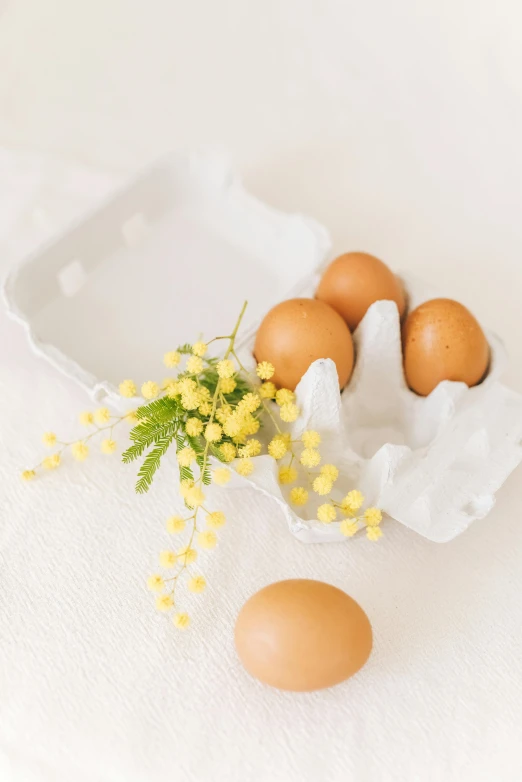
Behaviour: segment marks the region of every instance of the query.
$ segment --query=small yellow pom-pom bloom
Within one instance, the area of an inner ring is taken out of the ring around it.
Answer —
[[[111,417],[111,413],[107,407],[103,407],[96,410],[94,414],[95,421],[99,424],[105,424],[109,422]]]
[[[200,398],[201,402],[212,401],[213,397],[210,391],[206,386],[200,385],[201,386],[197,386],[198,393],[200,394]]]
[[[186,393],[190,391],[196,391],[198,387],[196,382],[192,378],[186,377],[182,377],[178,382],[180,393]]]
[[[173,399],[181,393],[180,383],[177,381],[171,381],[164,386],[167,397]]]
[[[196,576],[191,578],[187,583],[188,589],[192,592],[196,593],[200,593],[204,591],[206,587],[206,581],[204,577],[200,575],[201,576]]]
[[[200,547],[204,549],[211,549],[215,547],[217,543],[217,538],[216,533],[212,530],[206,530],[198,534],[197,542]]]
[[[301,506],[306,504],[308,500],[308,492],[305,488],[301,487],[294,487],[290,493],[290,501],[297,506]]]
[[[369,507],[364,513],[364,518],[368,526],[378,526],[382,520],[382,514],[379,509],[374,507]]]
[[[174,613],[172,620],[175,627],[182,630],[187,628],[190,623],[190,618],[188,614],[184,612]]]
[[[224,433],[230,437],[234,437],[240,434],[242,423],[241,419],[237,414],[233,414],[224,422]]]
[[[210,416],[210,415],[212,411],[212,407],[211,403],[207,402],[205,402],[198,407],[198,411],[201,415],[206,417]]]
[[[368,526],[366,530],[366,535],[369,540],[375,542],[383,535],[381,528],[377,526]]]
[[[364,501],[364,497],[360,491],[356,490],[351,490],[343,499],[341,504],[343,511],[355,512],[360,509]]]
[[[268,451],[269,455],[273,458],[277,460],[283,458],[287,452],[287,445],[281,438],[275,438],[271,440],[268,446]]]
[[[219,529],[225,524],[226,520],[224,513],[220,511],[213,511],[207,515],[207,524],[210,528]]]
[[[277,390],[275,384],[272,382],[264,382],[257,391],[262,399],[273,399],[276,395]]]
[[[188,390],[183,392],[181,398],[181,403],[183,407],[187,410],[193,410],[199,407],[200,403],[200,397],[197,391],[192,390]]]
[[[231,377],[229,378],[224,378],[221,380],[220,389],[224,394],[228,394],[232,393],[235,389],[237,384],[235,380]]]
[[[147,580],[147,587],[150,591],[157,592],[162,590],[165,585],[164,580],[160,574],[156,574],[151,576]]]
[[[201,434],[203,430],[203,423],[199,418],[192,417],[187,420],[185,427],[187,434],[191,437],[195,437]]]
[[[207,351],[207,346],[203,341],[199,341],[195,343],[194,344],[192,348],[192,352],[195,356],[199,357],[203,357]]]
[[[210,392],[208,388],[204,386],[200,386],[198,389],[198,394],[199,392],[201,402],[204,402],[211,401],[212,397]]]
[[[61,458],[59,454],[54,454],[49,456],[44,459],[42,463],[44,468],[50,470],[55,469],[60,466]]]
[[[340,530],[342,534],[348,537],[355,535],[359,528],[357,522],[352,522],[348,519],[344,519],[340,525]]]
[[[241,458],[247,458],[254,457],[260,454],[262,447],[261,442],[256,439],[250,439],[246,444],[246,445],[239,449],[238,453]]]
[[[157,383],[153,381],[146,381],[141,387],[141,393],[142,397],[148,400],[154,399],[158,396],[159,392],[159,387]]]
[[[241,430],[241,434],[246,436],[256,434],[259,430],[260,426],[260,422],[250,414],[244,417]]]
[[[263,380],[269,380],[274,375],[275,369],[271,363],[267,361],[263,361],[257,365],[256,372],[259,378]]]
[[[79,414],[79,421],[81,425],[86,426],[92,425],[94,422],[94,417],[91,411],[85,411]]]
[[[183,467],[189,467],[191,463],[195,460],[196,456],[196,452],[190,447],[186,447],[177,452],[176,457],[179,464]]]
[[[194,486],[188,490],[185,500],[187,505],[192,508],[199,507],[205,502],[205,497],[201,489],[196,486]]]
[[[199,374],[203,371],[204,365],[202,360],[199,356],[193,355],[188,359],[187,364],[187,371],[191,374]]]
[[[213,482],[219,485],[224,485],[228,483],[231,478],[231,474],[229,469],[225,468],[218,468],[213,471],[212,476]]]
[[[206,440],[209,442],[215,442],[219,441],[222,437],[223,431],[221,426],[217,423],[209,423],[206,427],[204,435]]]
[[[52,447],[56,444],[57,438],[55,433],[51,432],[47,432],[43,434],[42,440],[43,442],[46,447]]]
[[[126,379],[119,384],[119,391],[120,395],[126,398],[131,398],[136,396],[137,392],[137,388],[134,382],[130,379]]]
[[[184,546],[179,550],[178,555],[179,560],[185,565],[190,565],[196,560],[198,555],[196,550],[188,546]]]
[[[293,403],[286,403],[280,407],[280,416],[283,421],[287,423],[294,422],[299,416],[300,412],[298,407]]]
[[[290,466],[280,467],[279,474],[279,482],[282,484],[289,484],[296,480],[297,476],[297,471],[294,467]]]
[[[181,355],[176,351],[172,351],[164,354],[163,362],[167,368],[172,368],[180,364],[181,359]]]
[[[185,529],[186,523],[184,518],[180,516],[176,515],[169,518],[166,523],[166,527],[168,532],[172,534],[176,534],[181,532]]]
[[[280,406],[294,402],[296,397],[294,392],[286,388],[282,388],[277,391],[275,397],[276,403]]]
[[[71,450],[74,458],[79,461],[84,461],[87,457],[89,453],[89,449],[87,445],[82,441],[78,441],[72,445]]]
[[[219,361],[217,365],[217,372],[219,377],[223,379],[227,379],[233,377],[235,370],[234,363],[228,359],[224,359]]]
[[[332,481],[328,477],[327,475],[320,475],[314,479],[313,484],[313,489],[317,494],[322,495],[327,495],[332,491],[333,485]]]
[[[251,392],[244,395],[238,404],[238,409],[245,412],[252,413],[257,410],[260,406],[261,402],[259,396]]]
[[[321,467],[320,470],[321,475],[327,477],[332,483],[336,481],[338,477],[339,473],[338,469],[335,465],[331,464],[326,464]]]
[[[130,423],[134,424],[138,423],[139,420],[137,415],[136,410],[131,410],[125,414],[125,420],[126,420]]]
[[[175,566],[177,560],[176,553],[170,550],[161,551],[159,557],[160,565],[165,568],[171,568]]]
[[[112,439],[108,438],[103,440],[101,444],[101,452],[108,455],[113,454],[117,447],[117,443]]]
[[[180,483],[180,493],[183,498],[187,498],[186,497],[191,488],[193,488],[194,484],[194,480],[188,479],[183,479]]]
[[[24,470],[21,474],[21,479],[25,481],[29,481],[33,480],[36,476],[36,474],[34,470]]]
[[[228,419],[232,413],[232,408],[228,405],[224,405],[217,409],[215,418],[220,422],[218,423],[224,424]]]
[[[327,503],[320,505],[317,511],[317,517],[319,521],[326,524],[330,523],[336,519],[336,510],[334,506],[330,503]]]
[[[242,458],[236,466],[236,470],[238,474],[244,477],[248,477],[253,471],[254,465],[250,458]]]
[[[156,602],[156,609],[161,612],[165,612],[169,610],[173,607],[174,603],[173,599],[171,595],[164,594],[157,597]]]
[[[228,463],[234,460],[236,456],[236,450],[235,446],[231,443],[226,442],[222,444],[219,449],[220,454],[224,461]]]
[[[309,448],[305,448],[302,452],[300,459],[301,464],[306,467],[311,468],[315,467],[321,462],[321,457],[319,451]]]
[[[319,433],[313,430],[307,430],[300,436],[305,448],[317,448],[321,441],[321,437]]]

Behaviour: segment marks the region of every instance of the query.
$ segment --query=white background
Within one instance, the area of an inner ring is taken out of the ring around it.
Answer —
[[[74,416],[85,402],[78,391],[30,355],[21,332],[0,315],[0,497],[4,526],[0,533],[2,621],[0,669],[0,756],[4,780],[127,782],[165,779],[297,782],[407,780],[515,782],[522,778],[522,710],[521,635],[522,543],[520,471],[508,480],[491,515],[448,546],[431,545],[399,526],[389,530],[379,547],[303,547],[289,537],[278,514],[245,498],[229,507],[230,524],[205,572],[214,585],[198,611],[198,626],[180,639],[153,614],[141,585],[165,539],[156,518],[170,508],[167,484],[138,507],[131,500],[132,477],[115,465],[74,468],[28,494],[15,482],[19,461],[33,458],[39,432]],[[231,151],[250,188],[272,205],[313,215],[329,227],[337,250],[363,248],[450,290],[505,340],[512,361],[505,382],[522,392],[522,219],[522,12],[519,2],[449,1],[190,0],[90,0],[0,0],[0,144],[21,153],[27,148],[120,177],[168,149],[211,142]],[[296,697],[269,691],[246,678],[235,660],[230,635],[235,615],[245,597],[267,582],[294,575],[315,576],[342,586],[362,603],[374,623],[376,646],[369,665],[357,679],[327,693]],[[0,182],[5,217],[14,186],[2,167]]]

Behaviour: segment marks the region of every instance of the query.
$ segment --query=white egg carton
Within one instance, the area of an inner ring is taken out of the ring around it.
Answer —
[[[491,351],[491,363],[487,378],[479,385],[470,389],[464,383],[444,381],[427,397],[419,397],[407,387],[403,375],[400,324],[397,308],[394,302],[382,301],[372,305],[354,334],[356,362],[352,378],[343,393],[339,395],[336,367],[331,360],[319,360],[312,365],[296,389],[301,416],[292,426],[293,437],[297,439],[305,429],[321,432],[323,463],[334,463],[341,469],[336,488],[338,499],[355,487],[361,490],[368,504],[378,506],[388,515],[432,541],[447,542],[462,532],[475,520],[486,516],[495,503],[495,493],[522,459],[522,396],[504,387],[499,380],[505,361],[505,353],[501,342],[493,333],[487,333]],[[269,457],[258,457],[259,465],[249,482],[277,499],[286,515],[292,533],[304,542],[323,542],[345,540],[337,522],[325,525],[315,519],[313,511],[302,517],[287,503],[288,491],[277,482],[277,470]],[[410,276],[405,281],[412,307],[438,295]],[[315,277],[305,293],[312,295],[318,281]],[[315,496],[315,509],[325,499]]]
[[[34,350],[67,376],[77,381],[96,400],[121,405],[116,384],[126,376],[141,381],[159,376],[162,353],[202,332],[206,337],[229,331],[244,299],[250,300],[241,343],[244,354],[250,354],[257,325],[270,306],[292,296],[312,296],[331,251],[327,231],[313,220],[273,210],[247,193],[222,156],[198,153],[170,157],[143,173],[89,216],[17,266],[5,282],[4,293],[10,314],[24,327]],[[296,391],[303,415],[291,426],[296,437],[307,427],[321,431],[323,459],[340,465],[339,493],[358,487],[369,502],[432,541],[449,541],[493,508],[495,492],[522,458],[522,398],[499,383],[505,355],[498,337],[488,333],[492,359],[486,381],[471,390],[461,383],[444,382],[427,398],[418,397],[406,387],[402,370],[400,327],[395,303],[380,301],[371,307],[355,333],[356,365],[349,385],[340,397],[334,363],[322,359],[311,366]],[[344,540],[337,523],[324,525],[313,518],[299,516],[286,502],[273,459],[258,456],[251,480],[236,476],[233,485],[254,487],[279,501],[294,536],[305,542]],[[444,291],[435,292],[412,278],[405,278],[411,307]]]

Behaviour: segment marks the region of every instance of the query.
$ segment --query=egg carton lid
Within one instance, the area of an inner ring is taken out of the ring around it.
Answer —
[[[304,216],[286,214],[268,206],[247,192],[222,153],[206,151],[170,155],[148,168],[97,207],[15,266],[2,287],[9,314],[24,327],[33,350],[85,389],[94,401],[125,406],[116,388],[123,378],[132,377],[141,382],[160,374],[163,354],[194,334],[230,333],[245,298],[249,303],[242,329],[242,344],[250,338],[267,308],[291,294],[299,295],[300,281],[317,268],[331,250],[328,232],[315,221]]]

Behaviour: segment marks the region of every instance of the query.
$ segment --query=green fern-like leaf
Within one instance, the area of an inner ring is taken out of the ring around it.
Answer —
[[[140,444],[135,444],[126,449],[122,455],[122,459],[123,463],[127,464],[133,461],[141,456],[147,446],[145,444],[139,443]]]
[[[211,443],[209,449],[212,455],[214,456],[222,462],[226,462],[218,446],[213,443]],[[226,440],[231,442],[231,438],[226,438]]]
[[[151,446],[156,443],[159,439],[170,431],[170,426],[164,427],[156,427],[147,438],[144,438],[130,446],[122,455],[122,461],[127,464],[138,458]]]
[[[179,402],[168,397],[162,397],[138,408],[136,414],[139,420],[148,420],[158,422],[158,423],[167,421],[178,415],[180,412]]]
[[[180,467],[180,481],[187,480],[194,480],[194,477],[193,472],[190,467]]]
[[[136,493],[146,493],[151,486],[154,476],[160,465],[162,458],[170,446],[175,436],[175,428],[171,433],[158,440],[155,446],[146,457],[138,473],[138,480],[136,484]]]
[[[189,343],[185,343],[177,348],[177,352],[184,355],[188,354],[192,354],[192,345]]]
[[[122,454],[122,459],[124,463],[129,463],[142,455],[145,450],[164,437],[176,432],[179,427],[179,420],[175,419],[164,423],[157,423],[149,421],[144,421],[133,428],[129,436],[134,443]]]
[[[197,437],[192,437],[187,435],[187,439],[190,446],[194,450],[197,455],[203,454],[204,448],[201,438]]]

